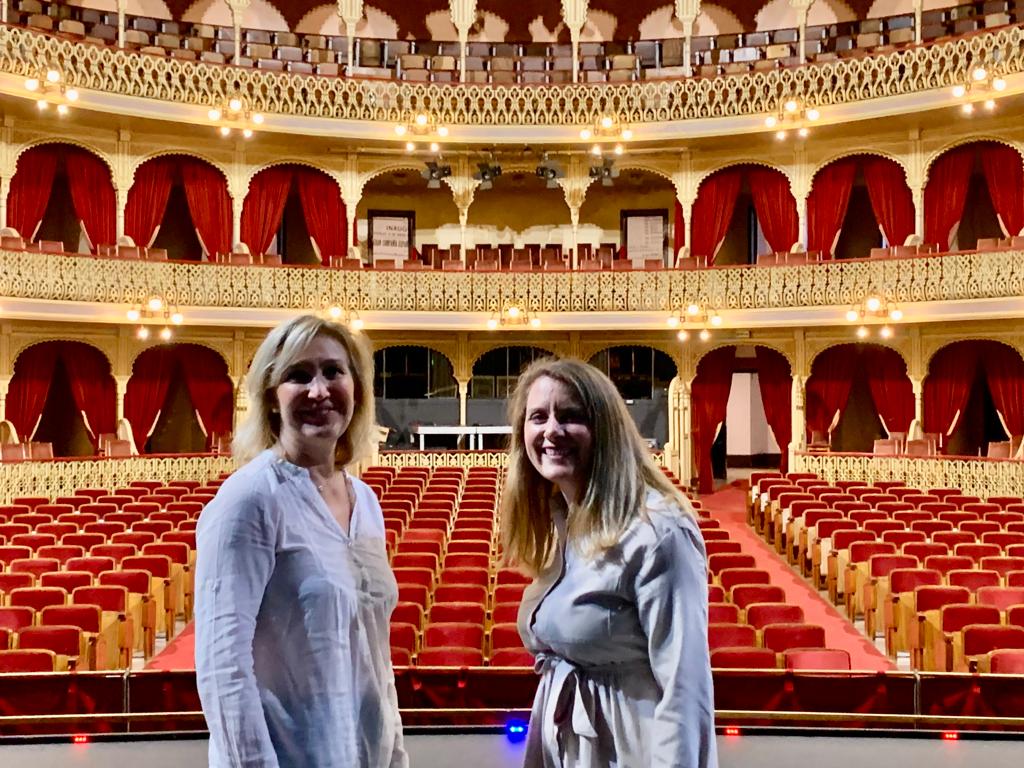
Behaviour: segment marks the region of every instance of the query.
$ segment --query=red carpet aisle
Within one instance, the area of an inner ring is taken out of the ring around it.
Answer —
[[[746,489],[729,485],[718,492],[702,497],[703,508],[727,530],[733,540],[739,542],[743,552],[755,558],[757,568],[767,570],[771,575],[771,583],[782,587],[790,603],[799,605],[804,609],[805,621],[822,625],[825,629],[827,647],[849,651],[853,670],[895,670],[896,666],[839,612],[824,599],[756,534],[746,523]]]
[[[163,650],[153,656],[146,665],[144,669],[166,671],[193,670],[195,666],[194,655],[194,623],[190,622]]]

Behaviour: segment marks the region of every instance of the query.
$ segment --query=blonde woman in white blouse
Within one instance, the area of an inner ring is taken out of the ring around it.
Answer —
[[[389,651],[389,617],[397,601],[397,586],[387,561],[382,511],[371,489],[344,469],[368,443],[374,423],[372,356],[366,346],[344,326],[303,315],[273,329],[257,351],[246,379],[250,410],[235,439],[234,453],[243,464],[224,484],[199,518],[196,582],[196,663],[199,692],[210,733],[209,764],[212,768],[382,768],[407,766]]]
[[[690,505],[656,467],[613,383],[595,368],[578,360],[545,359],[532,364],[521,376],[509,408],[512,436],[508,478],[502,501],[502,537],[507,558],[536,577],[523,596],[518,625],[526,647],[535,654],[541,677],[528,729],[525,764],[527,768],[616,767],[712,768],[717,765],[712,684],[707,643],[707,577],[703,542]]]

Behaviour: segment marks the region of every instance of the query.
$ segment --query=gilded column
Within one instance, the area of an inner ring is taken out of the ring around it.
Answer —
[[[125,418],[125,397],[128,383],[131,377],[127,375],[114,375],[116,390],[116,420],[118,424]]]
[[[245,376],[239,377],[231,377],[234,391],[234,400],[233,429],[236,429],[244,421],[247,416],[249,408],[249,402],[245,387]]]
[[[460,82],[466,82],[466,52],[469,31],[476,19],[476,0],[449,0],[449,7],[451,19],[458,32],[460,47]]]
[[[234,58],[232,63],[236,63],[241,55],[241,34],[242,18],[245,11],[250,5],[250,0],[226,0],[231,12],[234,37]]]
[[[587,19],[589,4],[589,0],[562,0],[562,18],[570,33],[572,46],[573,82],[579,82],[579,42],[581,33]]]
[[[6,421],[6,397],[7,397],[12,376],[7,375],[3,376],[0,376],[0,422]]]
[[[467,423],[467,409],[468,405],[469,379],[463,378],[457,380],[459,396],[459,425],[464,427]]]
[[[791,440],[788,447],[788,459],[790,467],[794,466],[795,454],[805,449],[806,445],[805,377],[796,373],[792,380],[791,403]]]
[[[691,48],[692,50],[692,38],[696,19],[700,13],[701,0],[675,0],[675,14],[683,26],[684,36],[683,62],[685,76],[693,75]]]
[[[913,0],[915,39],[915,43],[920,44],[923,40],[922,26],[923,8],[923,0]]]
[[[367,177],[359,173],[357,156],[351,153],[346,155],[343,169],[338,173],[333,174],[340,187],[342,200],[345,206],[347,229],[346,239],[349,245],[349,254],[354,245],[353,240],[353,234],[357,217],[357,209]]]
[[[117,0],[118,30],[118,46],[123,48],[125,44],[125,36],[126,18],[127,0]]]
[[[806,61],[806,31],[808,12],[809,8],[815,0],[789,0],[790,7],[796,11],[797,16],[798,38],[799,49],[798,56],[801,62]]]
[[[0,176],[0,227],[7,227],[7,208],[10,185],[10,177],[6,176]]]
[[[692,410],[691,382],[681,382],[679,389],[680,434],[679,477],[681,483],[685,486],[692,486],[694,474],[693,469],[694,462],[692,432]]]
[[[337,0],[338,14],[346,29],[347,45],[347,74],[351,74],[352,67],[354,66],[356,25],[363,19],[364,7],[363,0]]]
[[[454,202],[459,212],[460,234],[460,249],[464,263],[467,257],[466,232],[468,221],[468,211],[474,199],[476,189],[481,184],[480,180],[473,178],[467,158],[459,156],[452,175],[443,179],[452,192]]]
[[[589,174],[589,166],[580,158],[575,156],[570,159],[570,163],[565,177],[556,181],[562,189],[570,214],[570,220],[572,228],[572,247],[573,253],[572,266],[574,270],[578,265],[578,239],[579,213],[586,196],[587,190],[594,180]]]

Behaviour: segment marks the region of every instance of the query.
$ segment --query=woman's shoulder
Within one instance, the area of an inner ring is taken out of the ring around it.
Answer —
[[[279,483],[271,452],[265,451],[234,472],[223,482],[214,498],[206,505],[200,519],[200,523],[204,517],[208,520],[215,516],[231,515],[232,511],[243,510],[248,514],[267,507],[263,502],[272,495],[274,486]]]
[[[688,503],[681,504],[678,500],[664,494],[650,487],[645,500],[643,513],[633,527],[637,544],[646,547],[653,546],[669,536],[681,536],[698,541],[702,540],[693,509]]]

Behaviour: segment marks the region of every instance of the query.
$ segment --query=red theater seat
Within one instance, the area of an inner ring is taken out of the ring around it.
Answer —
[[[756,645],[756,634],[754,628],[745,624],[736,624],[717,623],[708,625],[708,642],[710,650],[727,647],[752,647]]]
[[[475,667],[484,665],[483,651],[466,648],[433,648],[422,650],[417,656],[417,666],[458,667]]]
[[[442,623],[428,623],[423,632],[423,640],[422,644],[424,648],[471,648],[482,649],[484,644],[484,627],[480,624],[461,622],[446,622]]]
[[[711,668],[738,669],[774,669],[777,665],[777,658],[775,652],[770,649],[754,647],[721,647],[712,651],[710,655]]]
[[[57,656],[53,651],[42,649],[18,649],[14,650],[0,650],[0,674],[7,673],[14,674],[18,673],[53,672],[57,671]]]
[[[852,669],[851,658],[849,652],[841,649],[816,648],[812,649],[802,648],[791,648],[783,652],[783,662],[786,669],[793,670],[814,670],[843,671]]]
[[[506,648],[494,652],[489,656],[488,665],[491,667],[516,667],[533,668],[535,664],[535,660],[532,654],[524,648]]]

